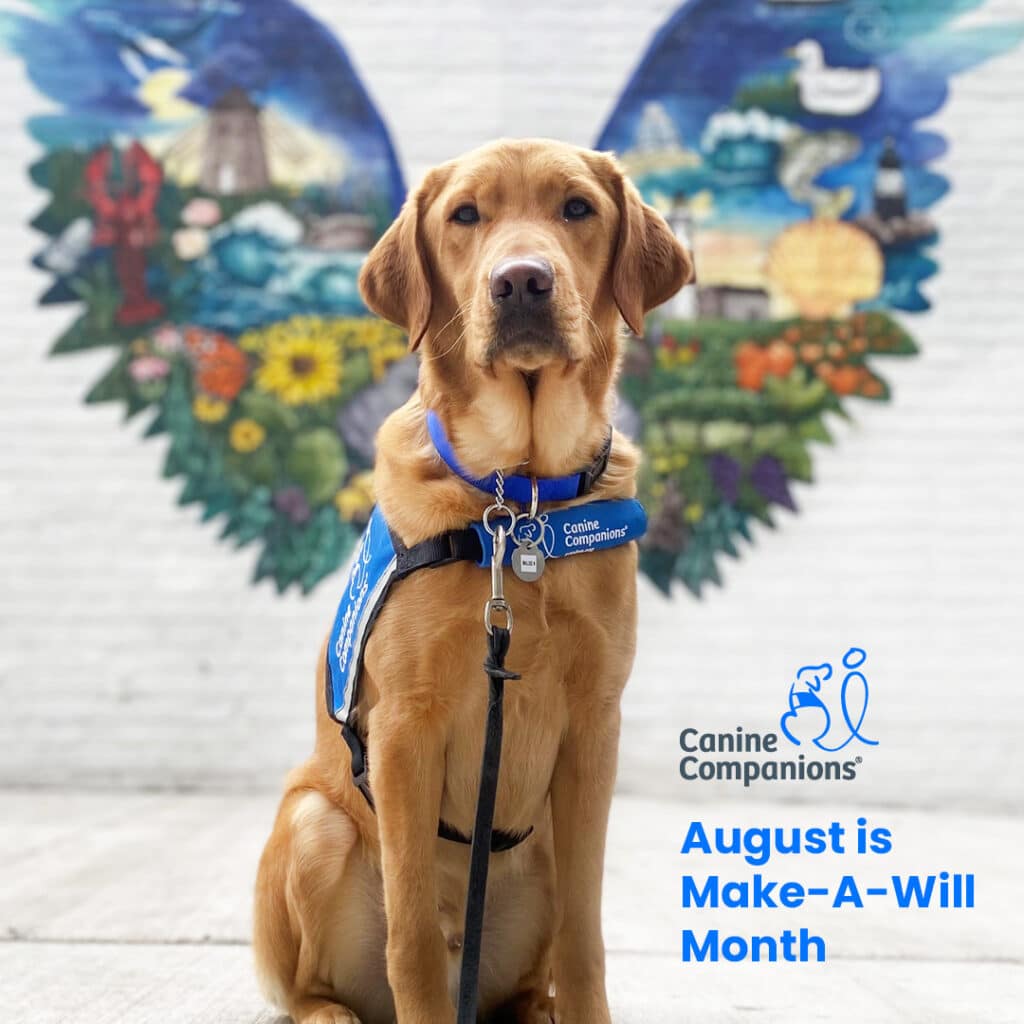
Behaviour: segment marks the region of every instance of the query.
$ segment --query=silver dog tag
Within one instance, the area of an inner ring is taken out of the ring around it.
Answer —
[[[513,571],[517,578],[524,582],[533,582],[540,578],[544,570],[545,561],[544,556],[537,545],[528,543],[517,545],[512,554],[511,563]]]

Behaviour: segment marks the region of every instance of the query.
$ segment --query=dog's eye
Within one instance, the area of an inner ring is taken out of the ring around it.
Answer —
[[[563,217],[567,220],[580,220],[585,218],[595,212],[593,208],[587,201],[580,198],[571,198],[565,204],[563,211]]]
[[[453,222],[465,225],[471,225],[476,223],[481,219],[477,207],[472,204],[463,204],[456,209],[449,219]]]

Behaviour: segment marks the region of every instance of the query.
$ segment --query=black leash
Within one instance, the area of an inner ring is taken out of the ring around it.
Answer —
[[[464,931],[457,1020],[457,1024],[477,1024],[478,985],[483,921],[503,729],[503,698],[505,681],[519,679],[519,675],[504,668],[504,660],[511,642],[508,628],[493,626],[488,636],[489,652],[484,668],[489,680],[489,696],[485,738],[475,822],[473,829]]]

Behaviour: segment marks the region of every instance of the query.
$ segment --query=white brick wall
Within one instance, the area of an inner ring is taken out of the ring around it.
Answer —
[[[675,739],[681,726],[773,725],[795,666],[858,642],[870,650],[873,730],[883,742],[843,797],[973,807],[1020,807],[1024,705],[1017,640],[1024,606],[1024,539],[1019,525],[1024,497],[1024,344],[1019,327],[1024,235],[1024,52],[1019,51],[955,81],[951,100],[935,123],[953,142],[943,166],[955,188],[935,212],[942,225],[941,276],[926,286],[936,311],[912,322],[923,356],[883,367],[897,392],[891,407],[858,407],[855,428],[837,427],[839,445],[816,453],[816,485],[798,490],[802,510],[727,569],[727,586],[698,604],[684,595],[669,603],[643,587],[640,657],[627,700],[622,785],[677,794]],[[308,600],[248,586],[253,552],[237,553],[215,541],[217,529],[173,504],[180,484],[158,479],[165,441],[141,441],[139,425],[123,426],[114,407],[85,407],[80,399],[110,357],[104,352],[48,360],[46,351],[72,313],[34,305],[45,280],[27,264],[39,240],[25,224],[42,202],[25,173],[36,151],[22,128],[25,117],[44,108],[15,60],[1,57],[0,156],[3,201],[0,372],[0,783],[228,787],[273,785],[310,744],[314,657],[334,601],[329,584]],[[496,135],[546,134],[585,144],[593,140],[649,38],[675,4],[642,0],[629,4],[559,3],[339,4],[318,0],[307,5],[340,35],[392,130],[410,181],[431,164]],[[982,18],[1024,17],[1024,0],[992,0]],[[705,786],[686,799],[736,794]],[[821,795],[807,786],[794,797]]]

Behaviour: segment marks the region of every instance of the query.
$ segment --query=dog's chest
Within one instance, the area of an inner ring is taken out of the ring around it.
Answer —
[[[636,548],[632,544],[553,562],[538,582],[524,583],[505,572],[506,593],[515,621],[505,666],[521,676],[505,684],[504,731],[494,826],[505,831],[526,831],[543,815],[559,749],[574,719],[613,714],[632,662],[636,619],[635,598]],[[369,723],[371,758],[374,744],[372,707],[382,701],[403,715],[444,731],[444,782],[440,817],[466,835],[471,831],[479,785],[489,685],[483,666],[488,649],[482,611],[491,591],[490,573],[464,562],[418,572],[396,583],[381,611],[367,646],[360,716]]]
[[[528,653],[522,643],[519,650],[511,650],[505,664],[522,677],[505,685],[502,755],[496,809],[496,825],[507,831],[523,831],[532,826],[543,808],[560,743],[568,721],[569,705],[559,653],[543,642]],[[471,692],[467,693],[452,719],[447,746],[443,814],[447,821],[451,814],[460,822],[471,824],[475,808],[483,748],[488,683],[478,662],[475,667],[480,675]]]
[[[535,824],[544,808],[560,746],[573,714],[585,713],[589,704],[615,707],[632,658],[635,624],[633,551],[618,549],[551,566],[535,584],[506,579],[506,592],[513,608],[514,626],[505,666],[521,676],[505,685],[502,757],[495,820],[496,827],[510,831],[524,830]],[[486,641],[480,613],[490,583],[477,572],[459,580],[460,606],[467,606],[473,616],[452,632],[443,646],[454,662],[445,692],[451,700],[442,817],[465,828],[473,821],[483,747],[488,685],[483,669]]]

